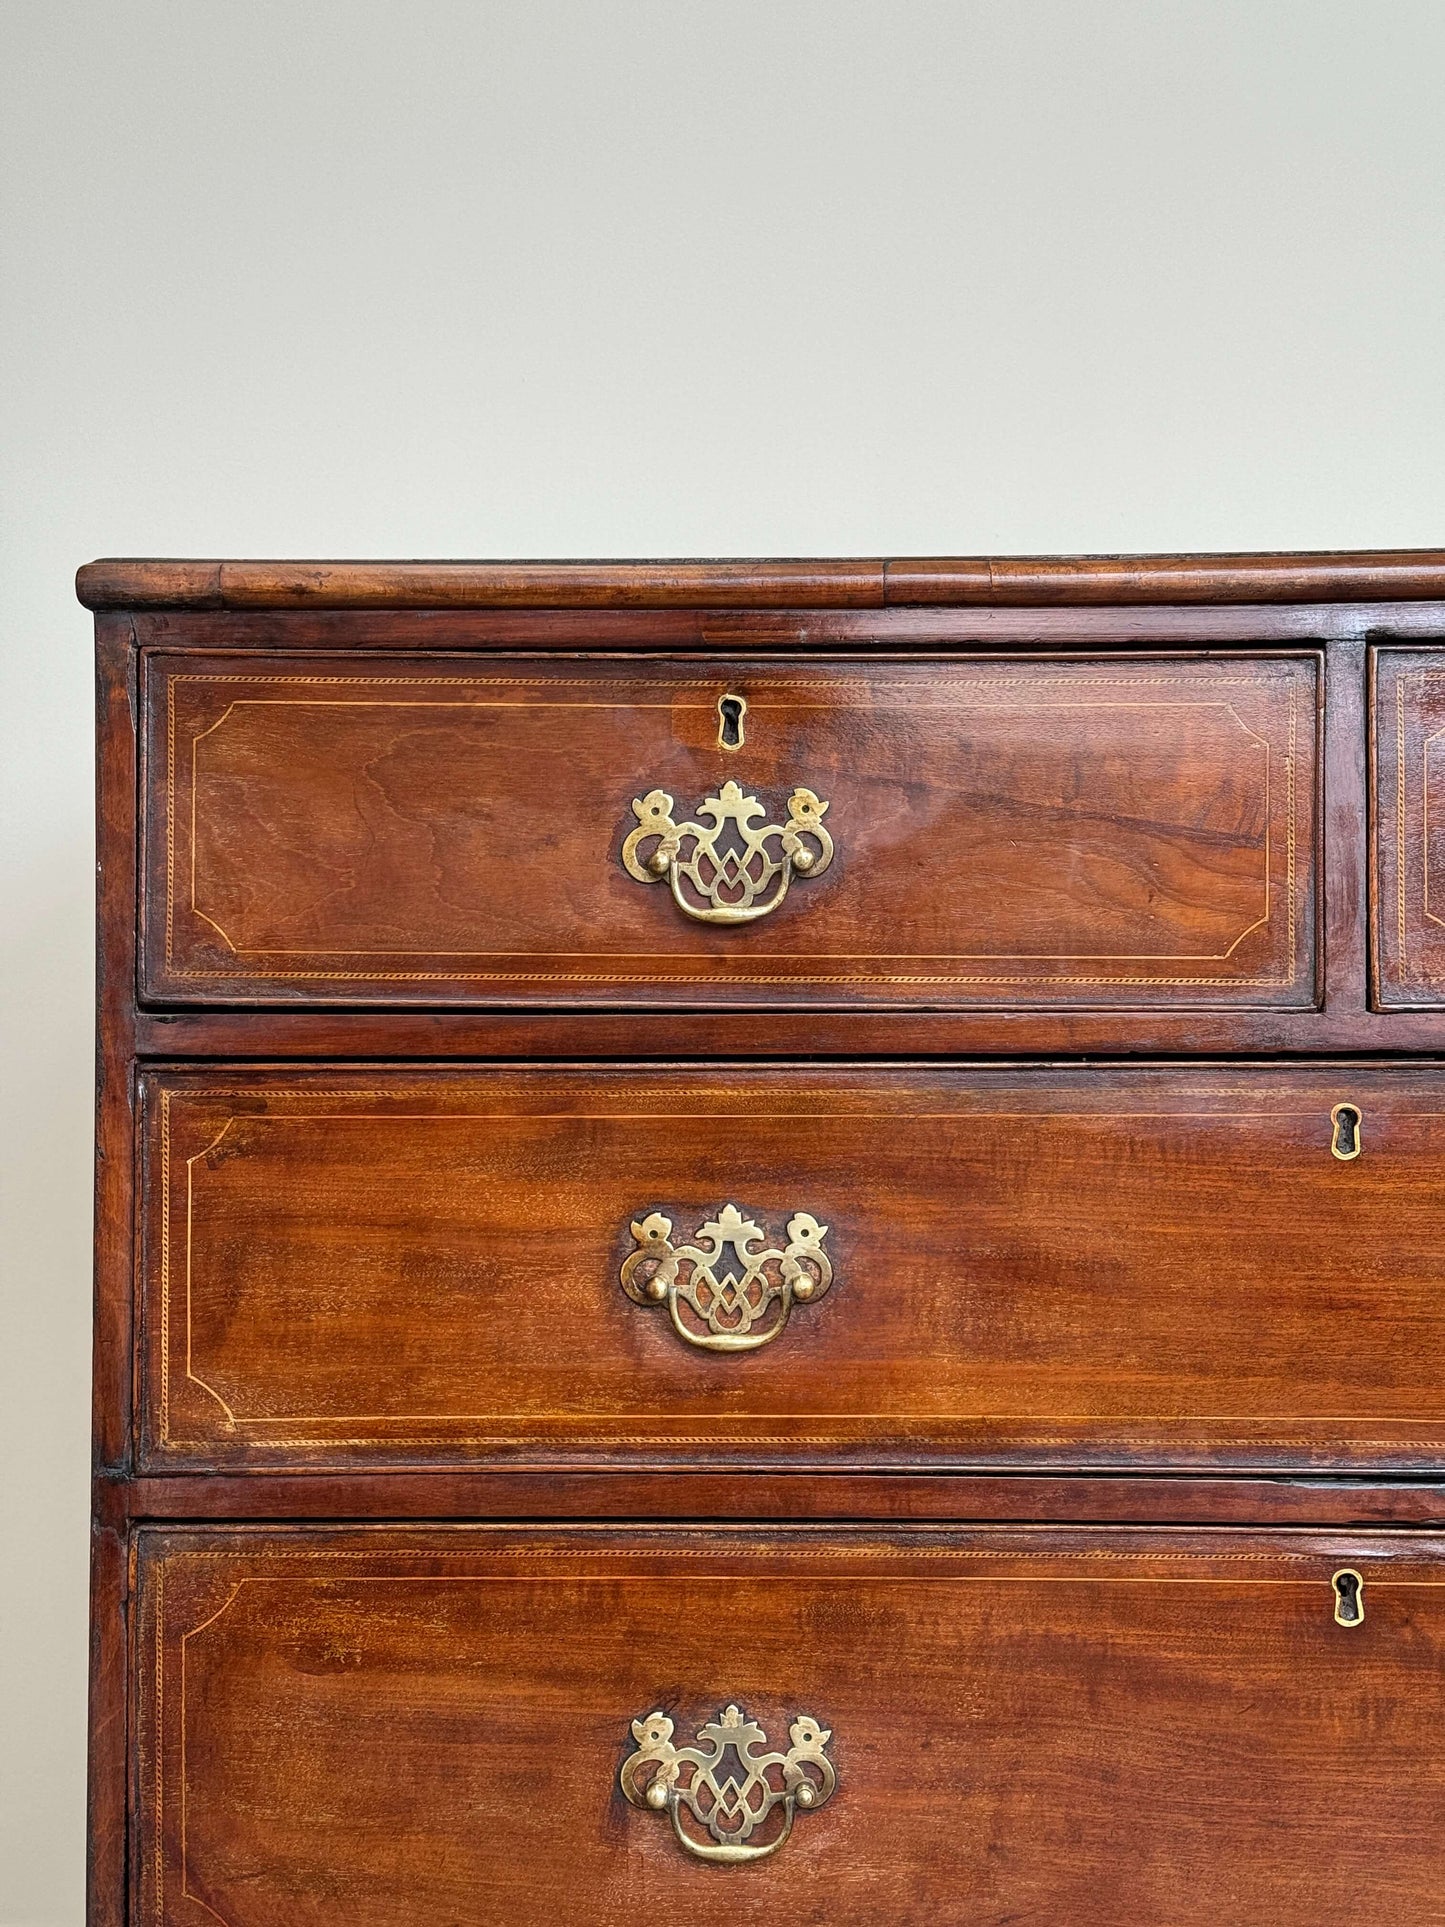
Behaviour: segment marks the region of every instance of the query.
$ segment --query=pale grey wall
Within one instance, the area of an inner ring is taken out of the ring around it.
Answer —
[[[75,1927],[81,1918],[90,1119],[90,689],[88,620],[70,598],[74,565],[96,554],[471,556],[850,553],[1445,543],[1445,5],[1227,0],[950,0],[475,1],[249,0],[12,0],[0,7],[0,136],[5,152],[3,523],[4,779],[17,792],[6,840],[6,1300],[0,1335],[3,1500],[0,1927]]]

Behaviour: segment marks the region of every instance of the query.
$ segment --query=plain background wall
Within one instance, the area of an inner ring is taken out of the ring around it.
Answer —
[[[82,1917],[90,1195],[91,695],[89,619],[71,599],[74,566],[96,555],[506,556],[910,553],[1445,544],[1445,4],[1130,0],[854,0],[456,0],[11,1],[0,5],[0,139],[4,149],[3,570],[6,989],[5,1301],[0,1336],[0,1548],[0,1927],[78,1927]]]

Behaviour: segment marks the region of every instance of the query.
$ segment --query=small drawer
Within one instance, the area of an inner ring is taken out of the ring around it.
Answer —
[[[1105,659],[636,660],[210,656],[146,654],[142,996],[156,1004],[733,1005],[1308,1008],[1314,1006],[1318,655]]]
[[[447,1464],[486,1461],[806,1464],[1420,1470],[1437,1467],[1445,1444],[1444,1072],[1432,1064],[1205,1067],[853,1068],[193,1069],[143,1077],[141,1462],[158,1469]]]
[[[144,1529],[139,1533],[137,1670],[139,1919],[159,1927],[502,1926],[567,1918],[602,1927],[669,1921],[712,1927],[767,1921],[909,1927],[926,1920],[1186,1927],[1438,1922],[1445,1790],[1445,1542],[1431,1535],[897,1528],[890,1532],[721,1526],[689,1529]]]
[[[1381,649],[1374,652],[1373,831],[1374,871],[1371,895],[1375,1005],[1382,1009],[1437,1009],[1445,1004],[1445,649]]]

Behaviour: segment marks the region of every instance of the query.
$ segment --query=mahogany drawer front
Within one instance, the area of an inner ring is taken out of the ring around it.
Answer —
[[[1410,1470],[1437,1465],[1445,1440],[1445,1234],[1438,1175],[1445,1146],[1445,1068],[1322,1064],[1265,1066],[913,1068],[199,1069],[148,1073],[142,1080],[141,1462],[156,1469],[532,1462],[1056,1466]]]
[[[898,1528],[890,1532],[750,1527],[689,1529],[146,1529],[138,1536],[139,1919],[166,1927],[303,1927],[343,1918],[354,1927],[452,1927],[571,1917],[591,1923],[972,1919],[1170,1927],[1387,1919],[1407,1927],[1438,1921],[1440,1836],[1445,1811],[1445,1540],[1430,1535]],[[732,1803],[709,1819],[708,1775],[741,1788],[756,1816],[750,1830]],[[675,1799],[646,1802],[672,1747]],[[787,1800],[787,1755],[813,1795]],[[722,1865],[697,1850],[744,1848]]]
[[[180,655],[146,653],[142,995],[169,1004],[645,1005],[658,1003],[1303,1009],[1315,1005],[1316,806],[1320,661],[1317,653],[1192,657],[715,660],[529,657]]]
[[[1374,887],[1371,894],[1374,947],[1375,1004],[1383,1009],[1437,1008],[1445,1003],[1445,649],[1424,650],[1377,649],[1374,654]]]

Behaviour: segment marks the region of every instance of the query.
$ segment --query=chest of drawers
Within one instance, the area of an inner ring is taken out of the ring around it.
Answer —
[[[100,888],[90,1927],[502,1927],[541,1920],[1204,1927],[1440,1919],[1445,1802],[1445,805],[1445,554],[667,564],[95,563],[80,572],[98,649]]]

